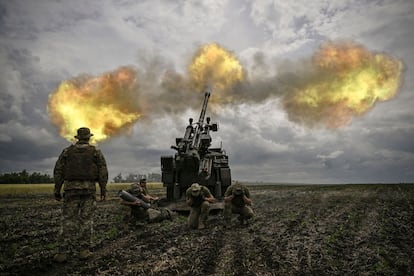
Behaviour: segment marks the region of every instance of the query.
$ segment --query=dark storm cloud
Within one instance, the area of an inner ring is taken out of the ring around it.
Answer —
[[[56,156],[56,152],[50,152],[50,147],[60,146],[57,144],[51,144],[47,145],[38,143],[31,137],[13,137],[13,142],[9,143],[0,143],[0,150],[2,153],[2,159],[11,160],[16,160],[21,162],[26,161],[32,162],[34,161],[52,157]],[[10,135],[14,135],[11,132]]]
[[[129,171],[133,172],[133,167],[139,168],[140,167],[156,167],[160,166],[160,156],[165,155],[166,151],[162,149],[156,148],[149,148],[142,146],[138,146],[132,147],[130,146],[126,149],[122,149],[122,145],[118,144],[117,141],[114,141],[114,145],[110,147],[104,144],[99,146],[102,150],[110,163],[117,162],[124,164],[124,169],[122,169],[124,172],[130,170]],[[174,153],[171,151],[172,155]]]
[[[408,182],[412,177],[412,173],[410,168],[412,168],[414,144],[410,141],[410,137],[414,134],[414,128],[408,129],[393,129],[391,128],[387,130],[381,129],[371,129],[367,131],[361,131],[357,133],[346,133],[339,135],[333,140],[324,143],[324,152],[317,156],[321,161],[325,168],[324,172],[325,176],[335,178],[342,182],[349,183],[361,181],[385,182],[389,181],[394,182]]]
[[[249,72],[249,81],[234,87],[235,104],[223,106],[206,114],[221,125],[218,133],[212,133],[214,146],[222,144],[229,155],[234,179],[316,183],[413,181],[413,91],[414,87],[412,79],[413,1],[382,1],[353,3],[320,1],[291,3],[274,1],[214,1],[193,3],[186,1],[170,2],[148,1],[40,1],[1,1],[0,6],[0,89],[0,167],[2,171],[15,171],[24,169],[50,172],[58,155],[68,144],[49,122],[45,108],[48,94],[62,81],[84,73],[96,75],[130,64],[139,68],[140,84],[148,99],[146,107],[153,109],[155,115],[136,124],[130,136],[119,137],[99,145],[106,156],[112,179],[117,173],[160,172],[159,156],[175,154],[169,147],[183,134],[188,117],[198,118],[203,95],[190,90],[185,74],[189,58],[198,45],[215,41],[239,54]],[[309,57],[323,40],[339,38],[350,38],[378,52],[387,52],[404,61],[407,69],[405,82],[400,95],[391,101],[377,106],[365,117],[355,119],[349,127],[336,131],[305,128],[289,121],[278,99],[301,80],[301,73],[307,65],[297,60]],[[243,103],[237,101],[242,96]]]
[[[298,182],[313,183],[347,183],[370,182],[408,182],[412,179],[413,149],[413,143],[411,138],[414,133],[414,128],[411,123],[407,128],[395,126],[395,119],[387,118],[390,124],[390,128],[382,128],[384,122],[379,118],[373,118],[378,127],[358,127],[363,121],[357,122],[355,126],[334,131],[320,130],[316,129],[309,132],[278,124],[278,122],[270,123],[266,121],[256,121],[256,127],[252,126],[246,118],[250,116],[257,117],[253,114],[244,114],[239,110],[238,120],[233,121],[233,130],[226,129],[232,124],[228,118],[220,118],[223,144],[230,156],[230,161],[235,161],[234,169],[238,176],[244,175],[246,179],[255,180],[254,175],[260,174],[259,179],[270,181],[273,179],[265,173],[272,171],[274,176],[278,176],[278,181]],[[266,108],[263,112],[270,115]],[[384,113],[375,113],[375,117]],[[234,128],[240,130],[240,132],[234,132]]]
[[[101,16],[99,13],[99,5],[103,4],[95,1],[81,2],[72,1],[70,4],[64,1],[6,1],[0,4],[0,19],[2,23],[0,27],[0,33],[11,39],[26,39],[30,41],[39,39],[39,33],[69,32],[77,25],[82,24],[83,21],[96,20]]]
[[[30,128],[14,127],[9,123],[9,127],[2,127],[2,131],[7,131],[5,134],[11,137],[11,141],[0,141],[0,164],[1,172],[7,172],[20,171],[24,169],[31,171],[51,171],[51,162],[55,162],[63,147],[69,144],[63,140],[55,139],[44,130],[40,130],[37,132],[33,132]]]
[[[22,11],[20,8],[22,3],[8,1],[0,3],[0,33],[3,38],[18,39],[25,39],[32,40],[36,39],[36,34],[38,31],[34,22],[28,19],[27,12]]]
[[[60,143],[51,134],[54,130],[46,116],[46,104],[49,92],[57,84],[58,72],[42,71],[40,67],[40,58],[32,53],[28,45],[10,44],[8,38],[1,42],[0,57],[3,65],[0,77],[1,96],[0,94],[1,117],[0,124],[1,135],[0,140],[0,167],[2,172],[16,171],[25,169],[43,171],[50,171],[50,159],[57,155],[60,147],[64,143]],[[9,19],[17,15],[8,14],[8,6],[3,18],[9,23],[2,26],[2,30],[10,35],[20,28],[19,24],[15,25],[11,24],[14,20]],[[18,32],[23,38],[28,39],[25,31],[32,33],[36,30],[25,30]]]
[[[53,80],[58,76],[53,73],[39,73],[39,57],[35,56],[27,49],[13,49],[9,47],[4,47],[3,50],[7,60],[7,68],[3,68],[3,73],[0,77],[0,82],[3,87],[7,87],[7,91],[3,91],[0,103],[4,108],[1,109],[2,118],[5,122],[14,120],[20,117],[23,123],[36,125],[40,123],[44,126],[48,126],[50,122],[44,121],[44,116],[46,109],[46,103],[49,92],[57,83]],[[15,76],[11,80],[10,76]]]
[[[14,100],[12,96],[11,95],[3,94],[1,95],[0,96],[0,123],[4,123],[14,118],[15,116],[16,115],[12,113],[9,108],[13,105]],[[2,83],[0,78],[0,85]]]
[[[403,153],[409,153],[414,154],[414,139],[412,139],[414,136],[414,127],[408,129],[389,129],[377,131],[373,131],[369,138],[372,140],[372,144],[379,148],[386,150],[390,150]],[[410,119],[414,121],[414,116]]]

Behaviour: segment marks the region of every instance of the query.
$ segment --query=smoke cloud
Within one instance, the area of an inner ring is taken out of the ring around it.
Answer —
[[[403,71],[403,66],[401,61],[385,53],[371,52],[361,45],[351,42],[328,42],[320,46],[313,56],[296,62],[284,62],[278,66],[274,66],[276,72],[269,76],[265,74],[273,67],[265,62],[266,58],[261,52],[254,57],[254,69],[262,74],[255,72],[254,76],[234,87],[229,93],[240,97],[234,97],[238,103],[249,102],[256,103],[264,101],[269,98],[279,98],[291,121],[310,127],[321,126],[329,128],[336,128],[344,126],[350,123],[353,117],[362,116],[371,110],[377,103],[389,100],[396,96],[401,86]]]
[[[189,63],[186,73],[178,73],[172,65],[159,56],[140,58],[141,68],[126,66],[97,77],[85,75],[62,82],[50,97],[48,106],[51,120],[60,128],[62,136],[70,140],[78,127],[89,126],[97,135],[97,140],[104,140],[113,135],[124,133],[139,119],[149,123],[153,117],[180,113],[190,108],[198,108],[203,100],[202,91],[207,86],[214,87],[209,106],[214,110],[220,107],[245,103],[259,103],[272,98],[278,98],[291,121],[311,127],[320,126],[335,128],[349,124],[354,116],[361,116],[373,108],[376,103],[392,99],[398,92],[401,85],[403,67],[401,61],[383,53],[371,52],[362,46],[352,42],[326,42],[310,58],[297,61],[285,61],[275,65],[267,63],[268,57],[259,51],[253,58],[253,65],[250,72],[243,67],[235,54],[214,43],[201,46],[195,53]]]

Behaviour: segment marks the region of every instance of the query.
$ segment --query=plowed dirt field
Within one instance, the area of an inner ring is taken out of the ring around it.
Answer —
[[[251,190],[256,218],[246,226],[240,226],[235,216],[230,229],[224,227],[221,213],[210,216],[208,228],[204,230],[191,230],[187,228],[185,215],[178,216],[175,220],[152,224],[125,225],[119,212],[119,200],[113,191],[106,201],[99,202],[95,220],[94,256],[85,262],[75,257],[63,264],[54,263],[52,259],[57,247],[61,203],[54,201],[51,194],[0,196],[0,233],[0,275],[353,275],[414,275],[414,185],[361,185],[251,186]]]

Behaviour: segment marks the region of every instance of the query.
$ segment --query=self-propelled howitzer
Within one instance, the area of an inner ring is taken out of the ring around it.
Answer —
[[[162,183],[166,188],[166,201],[170,203],[170,208],[177,210],[186,210],[185,201],[185,193],[192,183],[198,183],[207,187],[218,201],[210,209],[223,209],[222,199],[225,191],[231,183],[231,172],[229,166],[228,157],[222,148],[210,148],[212,139],[210,133],[218,130],[218,123],[210,123],[210,118],[205,116],[211,91],[210,87],[205,89],[204,99],[199,119],[196,123],[190,118],[183,137],[176,138],[176,144],[170,147],[177,151],[174,156],[161,156]]]

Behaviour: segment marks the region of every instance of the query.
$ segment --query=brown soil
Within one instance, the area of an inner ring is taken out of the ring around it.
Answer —
[[[1,197],[0,210],[1,247],[0,260],[0,275],[200,275],[404,275],[414,275],[414,185],[339,185],[335,186],[251,186],[256,218],[246,226],[240,226],[235,216],[230,229],[225,228],[220,214],[210,216],[208,228],[204,230],[191,230],[186,227],[186,216],[180,216],[172,222],[168,221],[152,224],[125,225],[118,211],[118,200],[115,193],[104,202],[98,202],[95,223],[95,242],[93,257],[85,262],[73,257],[65,264],[53,263],[52,258],[57,249],[60,214],[60,203],[54,201],[50,195]]]

